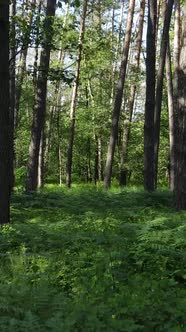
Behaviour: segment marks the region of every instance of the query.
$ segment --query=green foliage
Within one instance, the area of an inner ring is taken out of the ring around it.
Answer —
[[[89,186],[78,186],[68,190],[50,186],[39,193],[27,195],[19,193],[14,194],[12,205],[12,224],[1,229],[0,236],[1,270],[0,293],[0,324],[2,332],[19,331],[64,331],[68,332],[81,331],[159,331],[185,331],[186,325],[185,311],[186,299],[186,244],[185,240],[186,230],[184,212],[177,213],[172,207],[172,195],[167,192],[154,193],[150,195],[135,189],[121,191],[117,189],[107,192],[98,187]]]

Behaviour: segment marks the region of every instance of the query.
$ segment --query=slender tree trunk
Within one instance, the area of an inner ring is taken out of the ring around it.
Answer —
[[[132,29],[133,19],[134,14],[135,0],[130,0],[129,5],[128,13],[126,30],[123,47],[123,53],[120,70],[119,80],[116,94],[113,112],[112,119],[111,133],[109,142],[108,147],[106,165],[104,183],[105,190],[109,188],[111,183],[112,169],[114,155],[116,142],[117,141],[118,131],[118,125],[121,107],[123,94],[123,90],[125,81],[129,50]]]
[[[136,84],[132,83],[128,105],[128,110],[126,113],[126,117],[124,125],[123,134],[120,165],[120,176],[119,180],[120,186],[125,186],[127,183],[127,167],[126,167],[128,156],[128,147],[130,132],[130,126],[132,119],[134,104],[136,92]],[[135,57],[136,61],[135,65],[137,74],[139,72],[140,60],[141,47],[143,30],[144,17],[145,7],[145,0],[141,0],[140,7],[139,21],[138,28],[138,32],[136,44],[136,55]]]
[[[49,169],[50,161],[49,154],[51,147],[51,136],[53,127],[54,117],[55,106],[53,105],[51,105],[49,109],[49,121],[47,130],[46,134],[46,138],[45,155],[45,168],[47,173],[48,167]]]
[[[103,180],[102,163],[102,153],[101,142],[101,138],[96,134],[95,125],[95,115],[93,110],[92,120],[93,126],[93,134],[94,148],[95,146],[94,153],[94,182],[96,185],[97,181],[101,181]],[[93,108],[95,108],[95,104],[91,89],[91,84],[89,79],[88,83],[87,92],[87,99],[89,102],[89,95],[90,97],[90,98]]]
[[[175,17],[174,34],[174,65],[175,75],[177,75],[178,70],[179,66],[180,50],[180,37],[181,33],[180,18],[180,0],[175,0]],[[175,83],[179,82],[178,81],[177,78]]]
[[[45,154],[46,142],[44,128],[41,133],[40,143],[39,148],[38,167],[38,175],[37,186],[38,188],[42,188],[44,186],[44,182],[45,162]],[[38,6],[38,14],[37,12],[38,20],[38,25],[36,35],[35,55],[34,64],[33,79],[33,83],[35,94],[37,93],[37,81],[38,65],[39,45],[39,31],[40,17],[42,0],[40,0]]]
[[[54,121],[55,114],[57,114],[57,123],[58,145],[58,156],[57,154],[58,162],[58,168],[59,184],[61,187],[62,183],[62,157],[61,142],[62,134],[61,136],[60,119],[61,103],[62,93],[61,82],[62,81],[58,80],[55,85],[53,103],[54,101],[54,105],[50,108],[49,117],[49,121],[47,137],[46,141],[45,158],[45,172],[49,166],[49,152],[51,148],[51,139],[54,122],[53,119]],[[60,68],[63,68],[66,53],[64,49],[62,44],[61,48],[58,53],[58,63],[60,66]],[[63,23],[62,28],[64,32],[62,32],[64,35],[68,16],[69,12],[69,0],[66,5],[65,14]]]
[[[42,0],[40,0],[38,5],[37,20],[36,36],[35,43],[35,56],[34,60],[33,77],[33,82],[35,93],[36,93],[37,84],[37,80],[38,64],[39,47],[40,41],[39,35],[40,29],[40,18],[41,10]]]
[[[10,26],[10,62],[9,60],[10,66],[9,65],[10,75],[10,145],[12,148],[10,151],[10,182],[11,190],[13,190],[14,184],[14,172],[15,156],[15,152],[14,148],[15,148],[14,142],[15,136],[14,138],[15,118],[15,77],[16,57],[16,42],[15,37],[16,39],[15,25],[16,5],[16,0],[13,0],[11,4],[10,5],[10,17],[11,21]]]
[[[15,127],[16,127],[18,122],[20,102],[22,91],[23,82],[26,70],[26,63],[28,50],[30,34],[32,26],[33,16],[34,15],[33,10],[35,8],[36,0],[32,0],[31,5],[31,10],[29,22],[29,32],[27,36],[26,34],[26,38],[24,42],[23,48],[21,52],[21,63],[20,67],[18,71],[16,83],[15,105]]]
[[[62,153],[60,145],[59,145],[58,149],[58,153],[59,165],[59,186],[62,186]]]
[[[77,99],[79,81],[82,52],[83,43],[85,28],[85,22],[87,10],[87,0],[84,0],[83,5],[83,10],[81,22],[79,39],[78,52],[77,64],[76,71],[75,79],[71,103],[70,114],[70,133],[68,146],[67,157],[66,179],[66,185],[69,189],[71,186],[71,181],[72,165],[73,147],[74,143],[75,125],[75,115]]]
[[[102,141],[100,137],[98,137],[98,179],[99,183],[101,180],[102,182],[104,178],[103,173],[102,157]]]
[[[128,108],[129,108],[129,112],[126,113],[126,117],[125,121],[124,126],[122,141],[121,153],[121,157],[120,164],[121,162],[120,168],[120,172],[119,183],[121,187],[127,185],[127,177],[128,169],[126,163],[127,165],[128,150],[128,146],[130,131],[130,125],[132,121],[132,117],[134,105],[135,95],[136,90],[136,86],[132,84],[131,88]]]
[[[169,122],[169,133],[170,151],[169,170],[169,184],[171,191],[174,191],[174,186],[175,182],[174,175],[175,164],[174,155],[174,108],[173,89],[173,82],[171,64],[171,59],[170,44],[168,40],[166,59],[166,72],[167,88],[168,102]]]
[[[10,151],[12,147],[10,147],[10,140],[9,135],[10,131],[9,102],[9,2],[5,0],[0,1],[0,162],[0,223],[1,225],[9,222],[10,214]]]
[[[160,130],[161,106],[162,106],[163,84],[164,71],[166,55],[167,45],[168,45],[169,33],[170,24],[174,0],[168,0],[167,7],[166,5],[165,17],[162,36],[160,54],[159,64],[157,76],[157,80],[156,93],[155,103],[154,124],[154,170],[155,188],[157,188],[158,166],[158,154],[159,150]]]
[[[176,149],[177,151],[176,144],[177,144],[176,139],[176,128],[178,127],[177,118],[177,114],[176,110],[180,109],[179,108],[178,102],[179,88],[179,70],[180,50],[180,40],[181,30],[180,9],[180,0],[175,0],[175,12],[174,33],[174,58],[173,56],[174,62],[174,73],[173,80],[174,100],[174,127],[175,129],[174,136],[175,134],[174,141],[175,144],[173,148],[175,160],[175,164],[174,175],[175,181],[174,190],[176,190],[177,181],[176,176],[177,178],[177,171],[178,167],[176,157]]]
[[[57,108],[57,125],[58,143],[58,165],[59,183],[60,187],[62,184],[62,159],[61,142],[62,136],[61,132],[60,121],[60,113],[61,109],[60,105],[61,101],[61,92],[59,92],[60,81],[59,83],[58,90],[58,92],[56,89]],[[64,58],[60,57],[60,61],[63,63]]]
[[[156,26],[156,36],[155,47],[157,48],[158,35],[159,27],[159,22],[161,15],[161,6],[164,7],[164,3],[168,2],[166,1],[168,0],[157,0],[157,11]]]
[[[53,28],[52,30],[53,22],[53,18],[55,14],[56,0],[47,0],[46,16],[44,24],[44,29],[45,33],[43,43],[40,59],[40,63],[39,72],[37,80],[37,88],[34,105],[33,113],[33,117],[31,137],[31,141],[29,149],[28,173],[27,177],[26,186],[26,192],[34,191],[37,189],[38,173],[38,168],[39,148],[40,144],[41,134],[44,129],[45,121],[46,106],[47,84],[47,79],[49,67],[50,58],[51,42],[53,35]]]
[[[146,95],[145,112],[144,135],[144,189],[148,191],[154,191],[154,118],[155,96],[155,75],[156,53],[156,26],[157,0],[148,0],[148,16],[147,39],[147,47],[146,70]]]
[[[177,107],[175,111],[176,113],[176,128],[175,133],[176,137],[175,138],[176,142],[175,147],[176,169],[176,177],[175,196],[175,200],[177,209],[182,210],[186,210],[186,5],[183,5],[182,12],[183,12],[182,23],[181,45],[179,62],[178,81]]]
[[[49,122],[47,132],[45,155],[46,164],[45,165],[45,169],[46,171],[49,166],[50,162],[49,158],[49,154],[51,147],[51,140],[52,132],[54,125],[54,119],[56,111],[57,113],[57,129],[58,131],[59,122],[58,124],[60,113],[60,106],[62,94],[61,92],[60,81],[57,81],[55,85],[54,96],[54,102],[55,104],[50,107],[49,114]],[[59,53],[58,60],[60,62],[60,66],[63,67],[65,56],[65,52],[61,49]],[[61,148],[60,147],[61,144],[58,135],[58,162],[59,160],[59,152]],[[60,171],[60,162],[59,164],[59,173]],[[61,140],[61,136],[60,134],[60,138]],[[58,133],[59,135],[59,130]]]
[[[95,152],[94,167],[94,183],[96,184],[98,180],[98,144],[97,137],[95,137]]]
[[[92,178],[91,163],[91,145],[90,138],[88,138],[87,143],[87,182],[92,182]]]
[[[44,130],[42,130],[41,134],[39,150],[38,167],[38,188],[42,188],[44,184],[44,147],[45,143],[44,134]]]
[[[102,156],[102,145],[101,138],[97,136],[95,138],[96,149],[95,150],[95,156],[94,173],[94,181],[96,185],[97,181],[99,182],[103,181],[104,177],[103,178],[103,173]]]
[[[111,91],[110,104],[113,108],[113,104],[115,92],[115,90],[116,72],[118,60],[118,56],[120,53],[120,47],[122,27],[124,12],[124,0],[120,0],[120,16],[118,30],[116,45],[116,46],[113,45],[114,41],[113,42],[114,36],[114,26],[115,24],[114,19],[115,13],[115,9],[113,9],[112,24],[112,46],[116,47],[116,51],[113,53],[112,68],[111,78],[112,82]]]

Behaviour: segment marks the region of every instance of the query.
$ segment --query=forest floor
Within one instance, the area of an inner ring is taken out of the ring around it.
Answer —
[[[0,286],[0,332],[7,332],[76,332],[80,332],[159,331],[175,332],[186,331],[186,212],[177,212],[174,208],[172,202],[172,196],[167,190],[151,194],[135,189],[120,190],[115,188],[107,192],[92,186],[83,186],[79,185],[69,190],[52,186],[36,194],[27,195],[19,192],[14,195],[11,208],[12,222],[10,226],[3,227],[0,232],[0,269],[1,273]]]

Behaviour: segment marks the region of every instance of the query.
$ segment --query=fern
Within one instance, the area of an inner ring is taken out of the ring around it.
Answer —
[[[163,192],[152,194],[145,193],[134,188],[121,191],[115,188],[107,193],[100,188],[79,186],[69,191],[50,186],[50,191],[46,188],[38,194],[26,195],[19,192],[15,193],[12,202],[12,214],[13,224],[0,229],[0,267],[1,271],[0,290],[0,331],[5,332],[35,331],[44,332],[83,332],[158,331],[156,332],[184,331],[186,324],[185,312],[186,298],[185,282],[186,270],[186,241],[185,212],[175,212],[171,206],[171,193]]]

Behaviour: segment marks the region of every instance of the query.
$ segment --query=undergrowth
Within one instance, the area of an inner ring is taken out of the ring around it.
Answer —
[[[99,188],[78,186],[69,190],[51,187],[39,193],[28,195],[19,192],[14,195],[12,202],[12,222],[10,226],[3,227],[0,232],[0,267],[1,271],[0,290],[0,332],[48,332],[82,332],[157,331],[178,332],[186,330],[186,212],[176,212],[173,207],[171,194],[165,191],[149,194],[134,189],[121,191],[117,189],[107,192]]]

